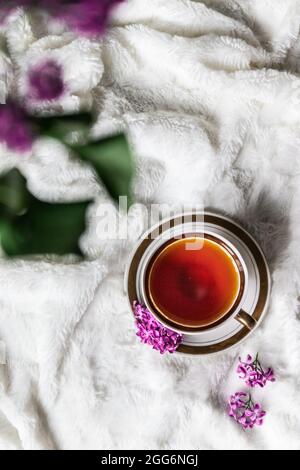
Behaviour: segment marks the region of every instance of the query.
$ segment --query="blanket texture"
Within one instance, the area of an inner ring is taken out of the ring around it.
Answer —
[[[80,241],[87,260],[79,264],[73,257],[14,260],[0,259],[0,334],[2,362],[0,366],[0,449],[300,449],[299,413],[300,331],[299,305],[300,269],[300,0],[129,0],[117,10],[108,36],[102,42],[82,39],[39,18],[17,11],[0,33],[1,41],[6,34],[13,65],[4,51],[0,56],[0,92],[4,98],[9,91],[23,94],[26,69],[37,58],[56,57],[64,66],[69,92],[53,108],[71,111],[93,104],[98,111],[98,119],[93,131],[94,137],[125,129],[132,144],[137,166],[134,188],[136,204],[129,210],[129,240],[104,240],[99,229],[99,208],[103,202],[113,205],[90,169],[74,161],[63,146],[49,139],[36,142],[32,154],[25,157],[13,154],[0,147],[0,171],[15,165],[26,175],[31,191],[44,201],[70,201],[92,196],[97,200],[90,211],[88,229]],[[167,203],[175,207],[201,205],[229,214],[244,225],[260,243],[269,261],[273,282],[270,308],[261,327],[245,342],[226,352],[210,357],[164,356],[139,343],[123,289],[123,276],[129,253],[145,227],[142,206],[138,204]],[[262,403],[268,414],[264,426],[246,433],[226,415],[226,401],[230,393],[244,389],[235,372],[237,358],[257,351],[265,365],[274,367],[278,381],[254,392],[254,398]]]

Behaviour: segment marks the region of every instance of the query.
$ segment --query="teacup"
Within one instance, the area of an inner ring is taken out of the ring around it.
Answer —
[[[234,245],[223,237],[207,232],[203,233],[187,232],[176,236],[170,231],[170,239],[157,238],[145,252],[140,262],[137,274],[137,290],[141,295],[141,299],[152,314],[160,323],[173,330],[183,334],[197,334],[220,326],[233,319],[241,323],[251,331],[256,325],[256,321],[248,313],[243,310],[243,300],[247,289],[248,275],[246,266],[241,255]]]

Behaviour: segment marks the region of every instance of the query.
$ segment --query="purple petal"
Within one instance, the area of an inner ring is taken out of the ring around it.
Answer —
[[[29,96],[37,100],[52,100],[60,98],[63,94],[65,90],[65,85],[64,85],[62,68],[56,61],[52,60],[48,60],[42,63],[41,63],[30,69],[28,73],[29,91]]]
[[[33,142],[33,135],[29,120],[24,109],[11,101],[0,106],[0,141],[5,143],[8,148],[15,151],[24,152],[28,151],[31,149]]]

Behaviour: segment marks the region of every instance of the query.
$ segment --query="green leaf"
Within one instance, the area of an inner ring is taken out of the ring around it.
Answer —
[[[121,196],[127,196],[128,207],[132,204],[131,189],[131,182],[134,170],[133,161],[127,141],[124,135],[120,135],[84,144],[80,143],[72,144],[70,140],[71,133],[78,132],[80,140],[84,142],[87,140],[90,128],[93,121],[90,113],[81,113],[72,115],[32,118],[32,123],[35,127],[39,135],[50,137],[57,139],[76,152],[78,157],[91,164],[106,187],[110,195],[116,200]]]
[[[128,206],[132,204],[131,188],[131,184],[134,171],[134,165],[130,150],[126,139],[124,135],[120,135],[83,145],[76,145],[71,147],[81,159],[91,164],[106,187],[110,195],[116,200],[121,196],[127,196],[128,200]]]
[[[26,188],[22,187],[22,194],[26,192],[27,207],[22,214],[18,215],[5,212],[0,213],[0,242],[3,250],[9,256],[18,256],[38,254],[56,254],[60,255],[72,253],[77,254],[81,254],[78,242],[79,238],[86,228],[86,211],[90,201],[78,203],[51,204],[40,201],[30,194]],[[9,194],[15,192],[14,180],[7,175],[3,179],[11,181],[11,186],[7,185],[6,199],[9,199]],[[23,177],[19,173],[19,180],[23,179],[25,181]]]
[[[19,171],[14,168],[5,175],[0,177],[0,215],[13,216],[19,214],[27,208],[30,200],[30,196],[26,187],[26,182],[25,178],[21,175]]]
[[[92,117],[90,113],[80,113],[78,114],[46,117],[32,118],[32,124],[39,129],[39,134],[45,136],[54,138],[61,141],[61,142],[68,143],[68,138],[72,132],[80,132],[86,138],[89,131],[93,121]]]
[[[27,213],[11,221],[1,222],[0,229],[1,245],[6,254],[10,256],[17,256],[39,254],[55,254],[62,255],[70,253],[81,254],[78,244],[78,240],[85,229],[85,216],[88,203],[62,204],[48,204],[34,199]]]

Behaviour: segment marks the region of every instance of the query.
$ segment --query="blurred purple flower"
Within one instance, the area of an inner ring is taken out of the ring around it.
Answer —
[[[5,21],[7,17],[10,12],[10,10],[2,7],[0,2],[0,27],[4,22],[5,24]]]
[[[238,423],[242,425],[244,429],[252,429],[255,425],[260,426],[263,424],[266,413],[262,408],[260,404],[253,402],[250,393],[249,395],[243,392],[238,392],[230,397],[228,405],[228,415],[234,419]]]
[[[81,34],[88,36],[97,36],[103,34],[109,21],[109,17],[113,8],[125,0],[39,0],[0,0],[0,7],[6,16],[15,8],[19,6],[34,7],[44,9],[50,13],[53,17],[63,21],[72,29],[77,31]]]
[[[20,152],[25,152],[31,149],[33,141],[33,135],[31,127],[27,119],[26,113],[22,107],[12,102],[8,102],[5,104],[0,104],[0,141],[6,144],[9,149]]]
[[[247,385],[253,388],[256,386],[264,387],[268,381],[275,382],[275,376],[273,371],[270,367],[265,371],[261,365],[257,354],[255,359],[253,360],[252,356],[250,355],[247,356],[246,361],[242,361],[239,357],[239,363],[237,368],[237,372],[240,378],[244,380]]]
[[[57,18],[61,19],[72,29],[79,32],[81,34],[88,36],[95,36],[103,34],[108,23],[110,14],[115,6],[124,0],[80,0],[78,1],[70,2],[70,4],[58,9],[56,14]]]
[[[153,349],[158,350],[162,354],[167,352],[174,353],[182,341],[182,335],[179,334],[165,327],[155,320],[147,308],[146,308],[137,302],[135,302],[133,306],[137,329],[137,336],[140,337],[142,343],[147,344],[153,347]]]
[[[63,77],[63,72],[62,68],[56,61],[52,60],[48,60],[31,68],[28,73],[29,95],[32,98],[36,100],[52,100],[60,98],[65,91],[65,87]]]

